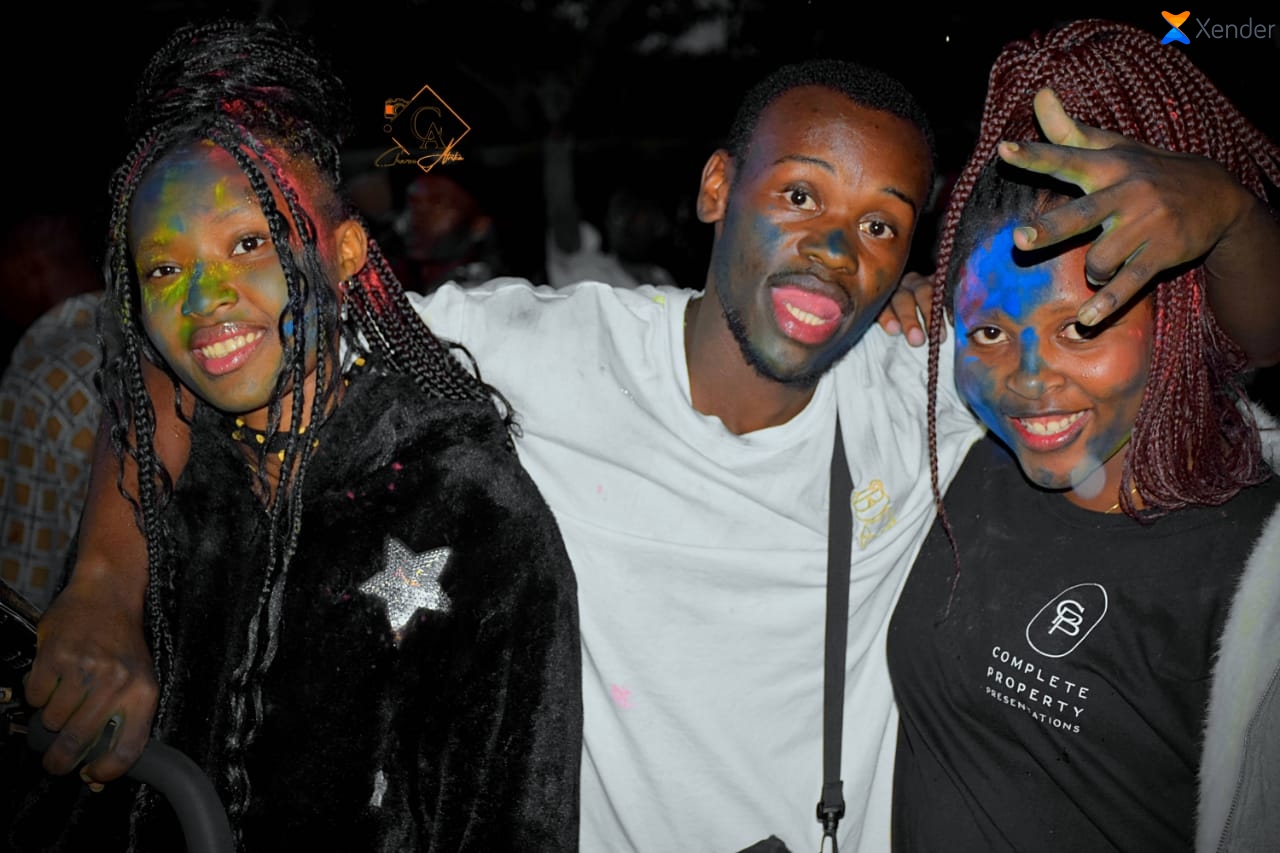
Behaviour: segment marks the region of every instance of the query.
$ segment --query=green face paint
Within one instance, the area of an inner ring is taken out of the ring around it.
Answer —
[[[149,338],[182,383],[214,407],[263,421],[281,369],[282,349],[278,328],[288,297],[287,287],[264,215],[245,176],[230,154],[210,145],[197,145],[172,152],[152,165],[140,181],[130,210],[129,235],[140,286],[143,326]]]

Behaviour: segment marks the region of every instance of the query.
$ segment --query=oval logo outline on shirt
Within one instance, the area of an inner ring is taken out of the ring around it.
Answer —
[[[1105,588],[1098,583],[1086,582],[1067,587],[1043,606],[1028,623],[1025,632],[1027,643],[1035,651],[1047,658],[1061,658],[1071,654],[1100,623],[1107,613],[1109,601]]]

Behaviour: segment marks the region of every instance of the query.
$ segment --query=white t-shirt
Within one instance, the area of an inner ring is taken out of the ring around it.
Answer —
[[[773,834],[795,851],[817,850],[822,832],[815,815],[822,784],[822,706],[829,469],[838,408],[853,480],[854,524],[842,769],[847,809],[838,840],[844,853],[888,851],[892,768],[897,721],[885,657],[885,632],[898,591],[934,517],[926,428],[926,352],[874,328],[818,385],[810,405],[786,424],[739,436],[692,408],[682,332],[685,306],[695,291],[647,286],[629,290],[591,282],[555,289],[504,278],[473,289],[447,286],[414,302],[438,336],[466,344],[485,379],[504,393],[520,416],[519,453],[561,526],[578,579],[584,667],[584,738],[581,847],[584,853],[740,850]],[[952,389],[949,346],[944,348],[938,415],[939,472],[944,489],[980,429]]]

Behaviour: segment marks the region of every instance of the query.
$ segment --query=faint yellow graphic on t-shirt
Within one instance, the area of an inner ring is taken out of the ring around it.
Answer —
[[[858,548],[863,549],[877,536],[893,527],[897,520],[889,497],[882,482],[877,479],[864,488],[854,491],[851,497],[851,504],[854,514]]]

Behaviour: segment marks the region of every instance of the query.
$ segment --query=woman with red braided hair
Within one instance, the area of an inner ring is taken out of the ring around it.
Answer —
[[[341,82],[302,38],[271,22],[222,22],[181,28],[150,60],[139,87],[132,120],[137,142],[113,181],[102,380],[116,458],[137,464],[137,491],[129,495],[147,543],[146,631],[157,674],[156,733],[206,770],[222,799],[241,850],[576,850],[582,712],[576,584],[555,520],[515,455],[506,403],[419,320],[375,243],[341,196],[338,156],[347,104]],[[102,849],[179,850],[183,846],[170,810],[124,780],[94,795],[68,777],[48,778],[8,831],[11,850],[59,849]],[[190,431],[189,456],[172,482],[155,414],[176,411]],[[83,792],[67,816],[57,792],[68,781]]]
[[[900,717],[894,788],[894,848],[905,851],[1274,851],[1280,830],[1280,578],[1280,480],[1273,475],[1278,440],[1266,414],[1250,406],[1242,384],[1247,368],[1276,361],[1276,342],[1249,337],[1250,310],[1274,319],[1280,284],[1251,292],[1217,261],[1219,234],[1184,234],[1207,219],[1185,214],[1195,206],[1214,210],[1218,223],[1273,222],[1265,200],[1280,183],[1280,148],[1255,128],[1181,52],[1132,27],[1090,19],[1007,45],[991,73],[978,144],[948,204],[929,325],[932,365],[944,338],[944,309],[953,320],[956,387],[990,431],[969,453],[904,587],[889,628],[888,655]],[[1143,260],[1162,233],[1200,250],[1160,275]],[[1125,206],[1123,199],[1154,184],[1175,187],[1160,206]]]

